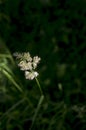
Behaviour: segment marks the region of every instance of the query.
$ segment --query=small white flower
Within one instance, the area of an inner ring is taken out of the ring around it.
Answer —
[[[25,65],[25,61],[20,61],[18,65],[20,67],[26,66]]]
[[[34,72],[25,71],[25,75],[26,79],[32,80],[39,75],[38,74],[38,73],[34,71]]]
[[[29,52],[28,53],[24,53],[23,56],[23,58],[27,61],[31,62],[32,60],[32,59]]]
[[[19,66],[21,70],[32,70],[32,63],[30,62],[22,61],[17,65]]]
[[[40,57],[36,56],[34,57],[33,58],[33,63],[34,63],[38,64],[41,59]]]
[[[12,54],[14,55],[12,56],[14,56],[18,59],[21,59],[23,55],[24,54],[16,52]]]
[[[34,62],[32,63],[33,65],[33,69],[36,69],[37,65],[38,64]]]
[[[32,70],[32,63],[30,62],[27,63],[27,67],[28,69],[26,70]]]

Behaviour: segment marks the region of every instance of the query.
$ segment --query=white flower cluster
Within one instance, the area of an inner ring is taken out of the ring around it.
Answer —
[[[16,58],[20,60],[19,64],[18,62],[18,66],[19,66],[21,70],[25,71],[25,75],[26,79],[32,80],[36,77],[38,76],[38,72],[35,71],[35,69],[36,69],[39,62],[41,60],[40,57],[36,56],[32,57],[34,58],[31,57],[29,51],[28,53],[24,52],[25,53],[19,53],[17,52],[13,54]]]

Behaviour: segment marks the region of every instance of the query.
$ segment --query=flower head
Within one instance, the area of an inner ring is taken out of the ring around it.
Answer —
[[[34,72],[25,71],[25,75],[26,79],[33,80],[36,76],[37,78],[38,74],[35,70]]]
[[[37,65],[41,59],[39,58],[41,57],[36,56],[34,57],[33,58],[33,62],[32,62],[34,70],[37,66]]]
[[[21,70],[25,71],[26,70],[32,70],[32,63],[31,62],[21,61],[20,62],[18,65],[19,66]]]
[[[23,55],[23,57],[27,62],[31,62],[32,60],[32,59],[29,52],[27,54],[26,51]]]
[[[24,54],[16,52],[12,55],[14,56],[18,59],[21,59],[23,55]]]
[[[41,59],[39,58],[41,57],[36,56],[34,57],[33,58],[33,62],[38,64]]]
[[[19,66],[21,70],[25,71],[25,75],[26,79],[30,79],[31,80],[38,76],[38,72],[35,71],[35,69],[36,69],[38,64],[41,59],[40,57],[36,56],[32,57],[34,58],[31,57],[29,51],[28,53],[24,52],[25,53],[20,53],[16,52],[15,54],[14,52],[14,56],[19,60],[18,66]]]

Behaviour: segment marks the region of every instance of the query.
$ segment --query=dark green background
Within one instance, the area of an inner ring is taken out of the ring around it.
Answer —
[[[82,118],[78,117],[76,111],[70,110],[74,105],[85,106],[86,108],[86,0],[63,0],[65,1],[59,0],[5,0],[0,3],[0,36],[4,41],[11,53],[12,54],[17,51],[20,52],[25,52],[29,51],[32,56],[37,55],[41,57],[41,61],[38,68],[39,74],[38,78],[41,84],[44,93],[47,99],[47,103],[44,104],[50,105],[45,110],[43,114],[40,110],[41,115],[42,114],[40,123],[44,120],[48,120],[43,123],[41,125],[36,123],[34,129],[38,130],[44,126],[43,130],[47,130],[50,119],[55,115],[56,111],[51,112],[48,110],[52,110],[52,107],[56,107],[58,103],[64,102],[68,110],[65,116],[64,122],[61,126],[65,128],[57,127],[57,121],[55,121],[54,126],[52,126],[50,130],[75,130],[79,127],[82,130],[86,130],[86,109],[82,114]],[[26,90],[33,92],[33,96],[31,99],[33,103],[38,92],[32,86],[36,86],[34,81],[29,82],[24,79],[23,73],[16,69],[16,74],[17,72],[19,79],[20,77],[20,82],[26,86]],[[58,88],[60,83],[62,85],[62,89]],[[16,124],[16,120],[12,125]],[[52,105],[55,103],[55,106]],[[48,123],[44,123],[47,122],[48,121]],[[16,99],[17,101],[17,96]]]

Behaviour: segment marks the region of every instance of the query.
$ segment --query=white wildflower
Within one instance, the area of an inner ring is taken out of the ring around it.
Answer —
[[[25,63],[26,65],[25,61],[20,61],[18,65],[18,66],[22,68],[23,67],[25,67]]]
[[[14,56],[18,59],[21,59],[23,55],[24,54],[16,52],[12,54],[14,55],[12,56]]]
[[[25,75],[26,79],[33,80],[36,76],[37,78],[38,74],[35,70],[34,72],[25,71]]]
[[[30,79],[31,80],[38,76],[38,73],[35,71],[34,71],[36,68],[38,64],[41,59],[40,57],[36,56],[32,57],[34,58],[31,57],[29,51],[28,53],[24,52],[25,53],[19,53],[17,52],[13,54],[16,58],[20,60],[19,64],[17,65],[19,66],[21,70],[25,71],[25,75],[26,79]]]
[[[24,53],[23,56],[23,58],[27,61],[31,62],[32,60],[32,59],[29,52],[28,53]]]
[[[36,69],[37,65],[41,59],[42,58],[37,57],[39,56],[34,56],[36,57],[33,57],[33,68]]]
[[[28,62],[27,65],[28,70],[32,70],[33,69],[32,66],[32,62]]]
[[[33,69],[36,69],[37,65],[38,64],[34,62],[32,63],[33,65]]]
[[[33,63],[38,64],[41,59],[40,57],[36,56],[34,57],[33,58]]]
[[[22,61],[17,65],[19,66],[21,70],[32,70],[32,63],[30,62]]]

